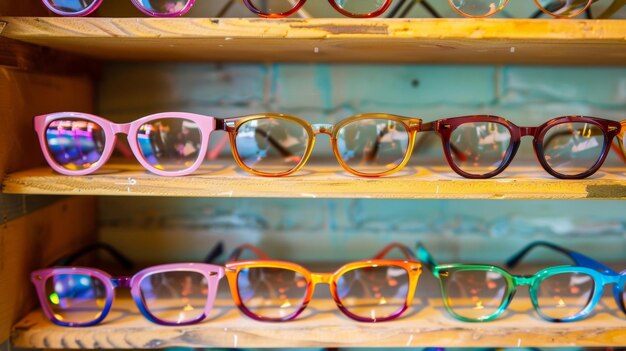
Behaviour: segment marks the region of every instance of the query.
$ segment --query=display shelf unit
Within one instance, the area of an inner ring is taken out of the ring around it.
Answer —
[[[308,165],[294,176],[268,179],[243,173],[232,161],[209,168],[204,173],[180,178],[157,177],[135,166],[111,164],[93,176],[71,177],[57,174],[43,164],[43,159],[26,156],[39,151],[30,120],[35,114],[67,109],[95,112],[99,63],[126,61],[166,61],[388,63],[592,65],[626,66],[626,20],[484,19],[322,19],[104,18],[14,17],[4,16],[0,18],[0,75],[9,78],[0,82],[0,110],[5,127],[0,132],[0,174],[3,194],[40,195],[84,195],[312,198],[488,199],[626,199],[626,166],[606,166],[590,179],[565,181],[550,177],[538,165],[511,167],[501,176],[486,180],[463,180],[446,166],[411,166],[396,175],[372,180],[351,176],[334,163],[324,166]],[[231,298],[222,297],[217,304],[213,318],[201,324],[187,327],[161,327],[144,320],[130,299],[118,298],[108,322],[92,328],[65,328],[52,325],[39,310],[24,313],[37,304],[27,273],[96,239],[98,227],[97,204],[92,197],[70,196],[53,205],[51,210],[34,211],[0,228],[0,267],[16,267],[20,269],[0,269],[0,335],[0,344],[10,336],[11,347],[53,349],[201,347],[491,347],[626,346],[626,320],[610,298],[602,302],[593,317],[576,323],[549,323],[539,319],[532,311],[527,298],[517,298],[504,318],[490,323],[463,323],[450,318],[442,309],[440,296],[421,307],[417,300],[404,318],[393,322],[370,324],[354,322],[341,315],[330,299],[315,298],[301,319],[288,323],[260,323],[244,317],[232,305]],[[39,0],[27,0],[14,3],[0,3],[1,14],[44,14]],[[63,229],[71,221],[72,232]],[[55,244],[41,249],[48,242]]]
[[[197,325],[181,327],[166,327],[153,324],[143,318],[130,298],[116,300],[108,322],[89,328],[67,328],[54,325],[38,310],[29,314],[15,326],[12,339],[14,346],[19,348],[106,349],[133,349],[179,347],[355,347],[469,347],[483,347],[491,345],[506,347],[571,347],[623,346],[626,342],[626,322],[612,299],[608,298],[599,304],[598,312],[586,320],[572,323],[551,323],[541,320],[533,311],[528,297],[518,296],[501,319],[486,323],[467,323],[454,320],[446,314],[440,298],[427,299],[428,304],[420,307],[418,302],[399,320],[380,323],[362,323],[351,320],[341,314],[331,299],[314,299],[299,319],[284,323],[265,323],[252,320],[244,316],[233,306],[232,299],[226,298],[216,301],[213,317]]]
[[[96,18],[0,17],[0,22],[6,23],[2,36],[38,45],[107,60],[208,60],[212,61],[333,62],[442,63],[461,63],[465,64],[494,63],[498,64],[621,65],[626,61],[626,27],[621,20],[485,19],[315,19],[240,19],[186,18],[166,19],[144,18]]]
[[[379,178],[361,178],[350,175],[337,165],[319,166],[306,166],[297,174],[285,177],[273,178],[253,176],[239,169],[232,161],[229,165],[226,161],[220,166],[209,167],[196,175],[181,177],[164,177],[151,174],[138,167],[123,165],[106,166],[96,174],[87,176],[69,176],[61,175],[46,167],[27,170],[7,175],[3,182],[3,192],[13,194],[155,196],[200,197],[254,197],[311,198],[369,198],[392,199],[626,199],[626,167],[605,167],[589,179],[577,180],[562,180],[554,178],[543,171],[539,166],[511,167],[500,177],[482,180],[465,179],[452,172],[447,166],[435,167],[408,167],[395,175]]]

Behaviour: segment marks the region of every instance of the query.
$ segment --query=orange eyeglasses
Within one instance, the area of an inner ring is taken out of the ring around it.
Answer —
[[[306,163],[312,152],[317,134],[329,134],[333,153],[343,168],[354,175],[366,177],[377,177],[392,174],[404,167],[410,158],[415,141],[415,136],[420,127],[421,119],[380,113],[373,113],[356,115],[343,120],[336,124],[310,124],[306,121],[294,116],[276,113],[258,114],[217,120],[217,129],[228,131],[233,155],[239,166],[246,171],[255,175],[272,177],[287,176],[297,171]]]
[[[411,304],[421,271],[421,264],[416,262],[411,250],[402,244],[394,243],[387,246],[371,260],[359,261],[346,264],[333,273],[314,273],[294,263],[272,260],[256,246],[244,245],[235,250],[231,257],[231,262],[226,264],[226,274],[234,301],[240,310],[249,317],[261,321],[279,322],[295,319],[307,306],[311,299],[316,285],[321,283],[329,284],[332,297],[338,307],[346,316],[361,322],[380,322],[395,319],[402,315]],[[394,248],[398,248],[408,260],[391,260],[383,258]],[[258,260],[236,261],[246,249],[257,255]]]

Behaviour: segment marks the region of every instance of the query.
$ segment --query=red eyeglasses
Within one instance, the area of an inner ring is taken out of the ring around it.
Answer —
[[[331,6],[338,12],[347,17],[360,18],[370,18],[379,16],[385,12],[393,1],[391,0],[328,0]],[[243,0],[248,9],[257,15],[262,17],[275,18],[280,18],[287,17],[297,12],[306,2],[306,0]]]
[[[498,175],[510,164],[520,145],[521,136],[534,136],[533,144],[537,159],[545,170],[555,177],[565,179],[581,179],[592,175],[598,170],[605,160],[614,138],[621,130],[620,122],[585,116],[568,116],[555,118],[537,127],[519,127],[504,118],[486,115],[478,115],[443,119],[429,123],[422,123],[420,131],[435,131],[440,135],[446,159],[452,169],[461,176],[468,178],[488,178]]]

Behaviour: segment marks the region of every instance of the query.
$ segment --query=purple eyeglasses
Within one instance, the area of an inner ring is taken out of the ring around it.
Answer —
[[[130,0],[142,12],[150,16],[161,17],[175,17],[184,15],[193,7],[195,0]],[[102,4],[103,0],[42,0],[46,7],[56,14],[63,16],[86,16],[92,13]]]
[[[117,124],[91,114],[72,112],[61,112],[34,117],[35,128],[45,159],[54,170],[64,175],[86,175],[94,172],[107,162],[113,152],[117,134],[121,133],[126,134],[132,153],[144,168],[156,174],[164,176],[181,176],[191,174],[200,167],[207,152],[210,134],[215,130],[216,123],[214,117],[188,113],[174,112],[159,113],[144,117],[128,124]]]
[[[114,290],[119,287],[130,289],[131,295],[140,311],[148,320],[161,325],[187,325],[197,323],[205,319],[213,308],[219,282],[225,273],[223,267],[206,263],[180,263],[159,265],[143,269],[131,277],[125,276],[114,277],[103,271],[93,268],[69,266],[76,258],[96,249],[104,249],[126,268],[130,268],[133,264],[116,250],[105,244],[97,243],[56,262],[54,267],[38,270],[31,273],[31,280],[35,286],[41,306],[46,316],[57,325],[71,327],[85,327],[97,324],[105,319],[111,308],[115,295]],[[222,245],[218,244],[206,260],[221,254]]]

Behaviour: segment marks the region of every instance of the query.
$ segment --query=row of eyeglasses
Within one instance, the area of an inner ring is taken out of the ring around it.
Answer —
[[[441,17],[434,7],[425,0],[398,0],[394,5],[393,0],[329,0],[330,5],[337,11],[346,17],[363,18],[371,18],[380,16],[386,13],[388,17],[405,17],[417,3],[423,6],[426,11],[435,17]],[[304,12],[303,7],[307,0],[242,0],[246,7],[252,12],[260,17],[273,18],[284,18],[299,12]],[[579,16],[589,10],[590,6],[599,0],[534,0],[538,10],[532,17],[538,17],[542,14],[546,14],[556,18],[571,18]],[[144,14],[157,17],[173,17],[185,15],[194,6],[195,0],[129,0]],[[465,17],[478,18],[491,16],[503,10],[510,0],[448,0],[450,6],[459,14]],[[102,4],[103,0],[42,0],[48,9],[59,15],[66,16],[85,16],[91,14]],[[626,4],[625,0],[614,0],[611,4],[599,18],[606,18],[620,10]],[[218,11],[217,17],[224,15],[238,0],[230,0]]]
[[[620,157],[624,158],[623,122],[584,116],[565,116],[552,119],[537,127],[520,127],[502,117],[483,115],[446,118],[427,123],[418,118],[406,117],[382,113],[370,113],[351,116],[334,124],[312,124],[295,116],[277,113],[264,113],[239,117],[219,118],[189,113],[169,112],[146,116],[127,124],[118,124],[94,115],[75,112],[60,112],[35,117],[35,127],[44,157],[53,169],[64,175],[87,175],[98,171],[109,159],[115,149],[117,134],[126,134],[130,150],[126,149],[128,155],[132,154],[145,169],[162,176],[185,176],[200,170],[206,159],[213,160],[219,155],[219,148],[209,148],[209,138],[215,131],[226,131],[235,162],[244,170],[254,175],[270,177],[287,176],[300,170],[311,156],[317,135],[327,133],[334,154],[340,165],[351,174],[364,177],[382,177],[399,171],[408,163],[416,144],[417,135],[423,132],[436,132],[441,139],[445,158],[451,168],[458,174],[467,178],[491,178],[503,172],[512,161],[524,136],[532,137],[534,150],[541,166],[554,177],[565,179],[581,179],[593,175],[603,164],[610,150],[614,149]]]
[[[208,263],[179,263],[154,266],[144,269],[132,276],[112,276],[100,269],[70,266],[80,256],[96,249],[105,249],[128,269],[132,264],[122,254],[106,244],[96,244],[58,261],[53,267],[34,271],[31,275],[44,313],[54,324],[71,327],[91,326],[104,321],[112,307],[116,288],[128,288],[140,312],[150,321],[164,325],[185,325],[198,323],[209,317],[216,298],[220,279],[226,275],[233,300],[244,315],[259,321],[279,322],[293,320],[303,312],[309,303],[317,284],[328,284],[334,301],[344,315],[359,322],[382,322],[398,318],[411,306],[423,265],[439,280],[445,309],[453,317],[464,322],[486,322],[497,318],[506,310],[519,286],[528,286],[533,307],[539,316],[550,322],[573,322],[589,316],[599,301],[606,285],[612,285],[613,298],[625,314],[625,295],[626,271],[619,273],[592,258],[548,242],[537,241],[526,246],[506,262],[507,268],[514,268],[533,249],[543,247],[564,255],[573,261],[572,265],[546,267],[531,275],[514,275],[497,266],[480,264],[438,264],[429,251],[419,242],[414,251],[399,243],[391,243],[371,259],[348,263],[332,273],[314,273],[296,263],[274,260],[254,245],[246,244],[235,249],[225,266]],[[220,242],[204,260],[211,263],[222,254],[223,248]],[[402,259],[387,258],[394,249],[403,255]],[[248,251],[254,255],[254,259],[240,259]]]

